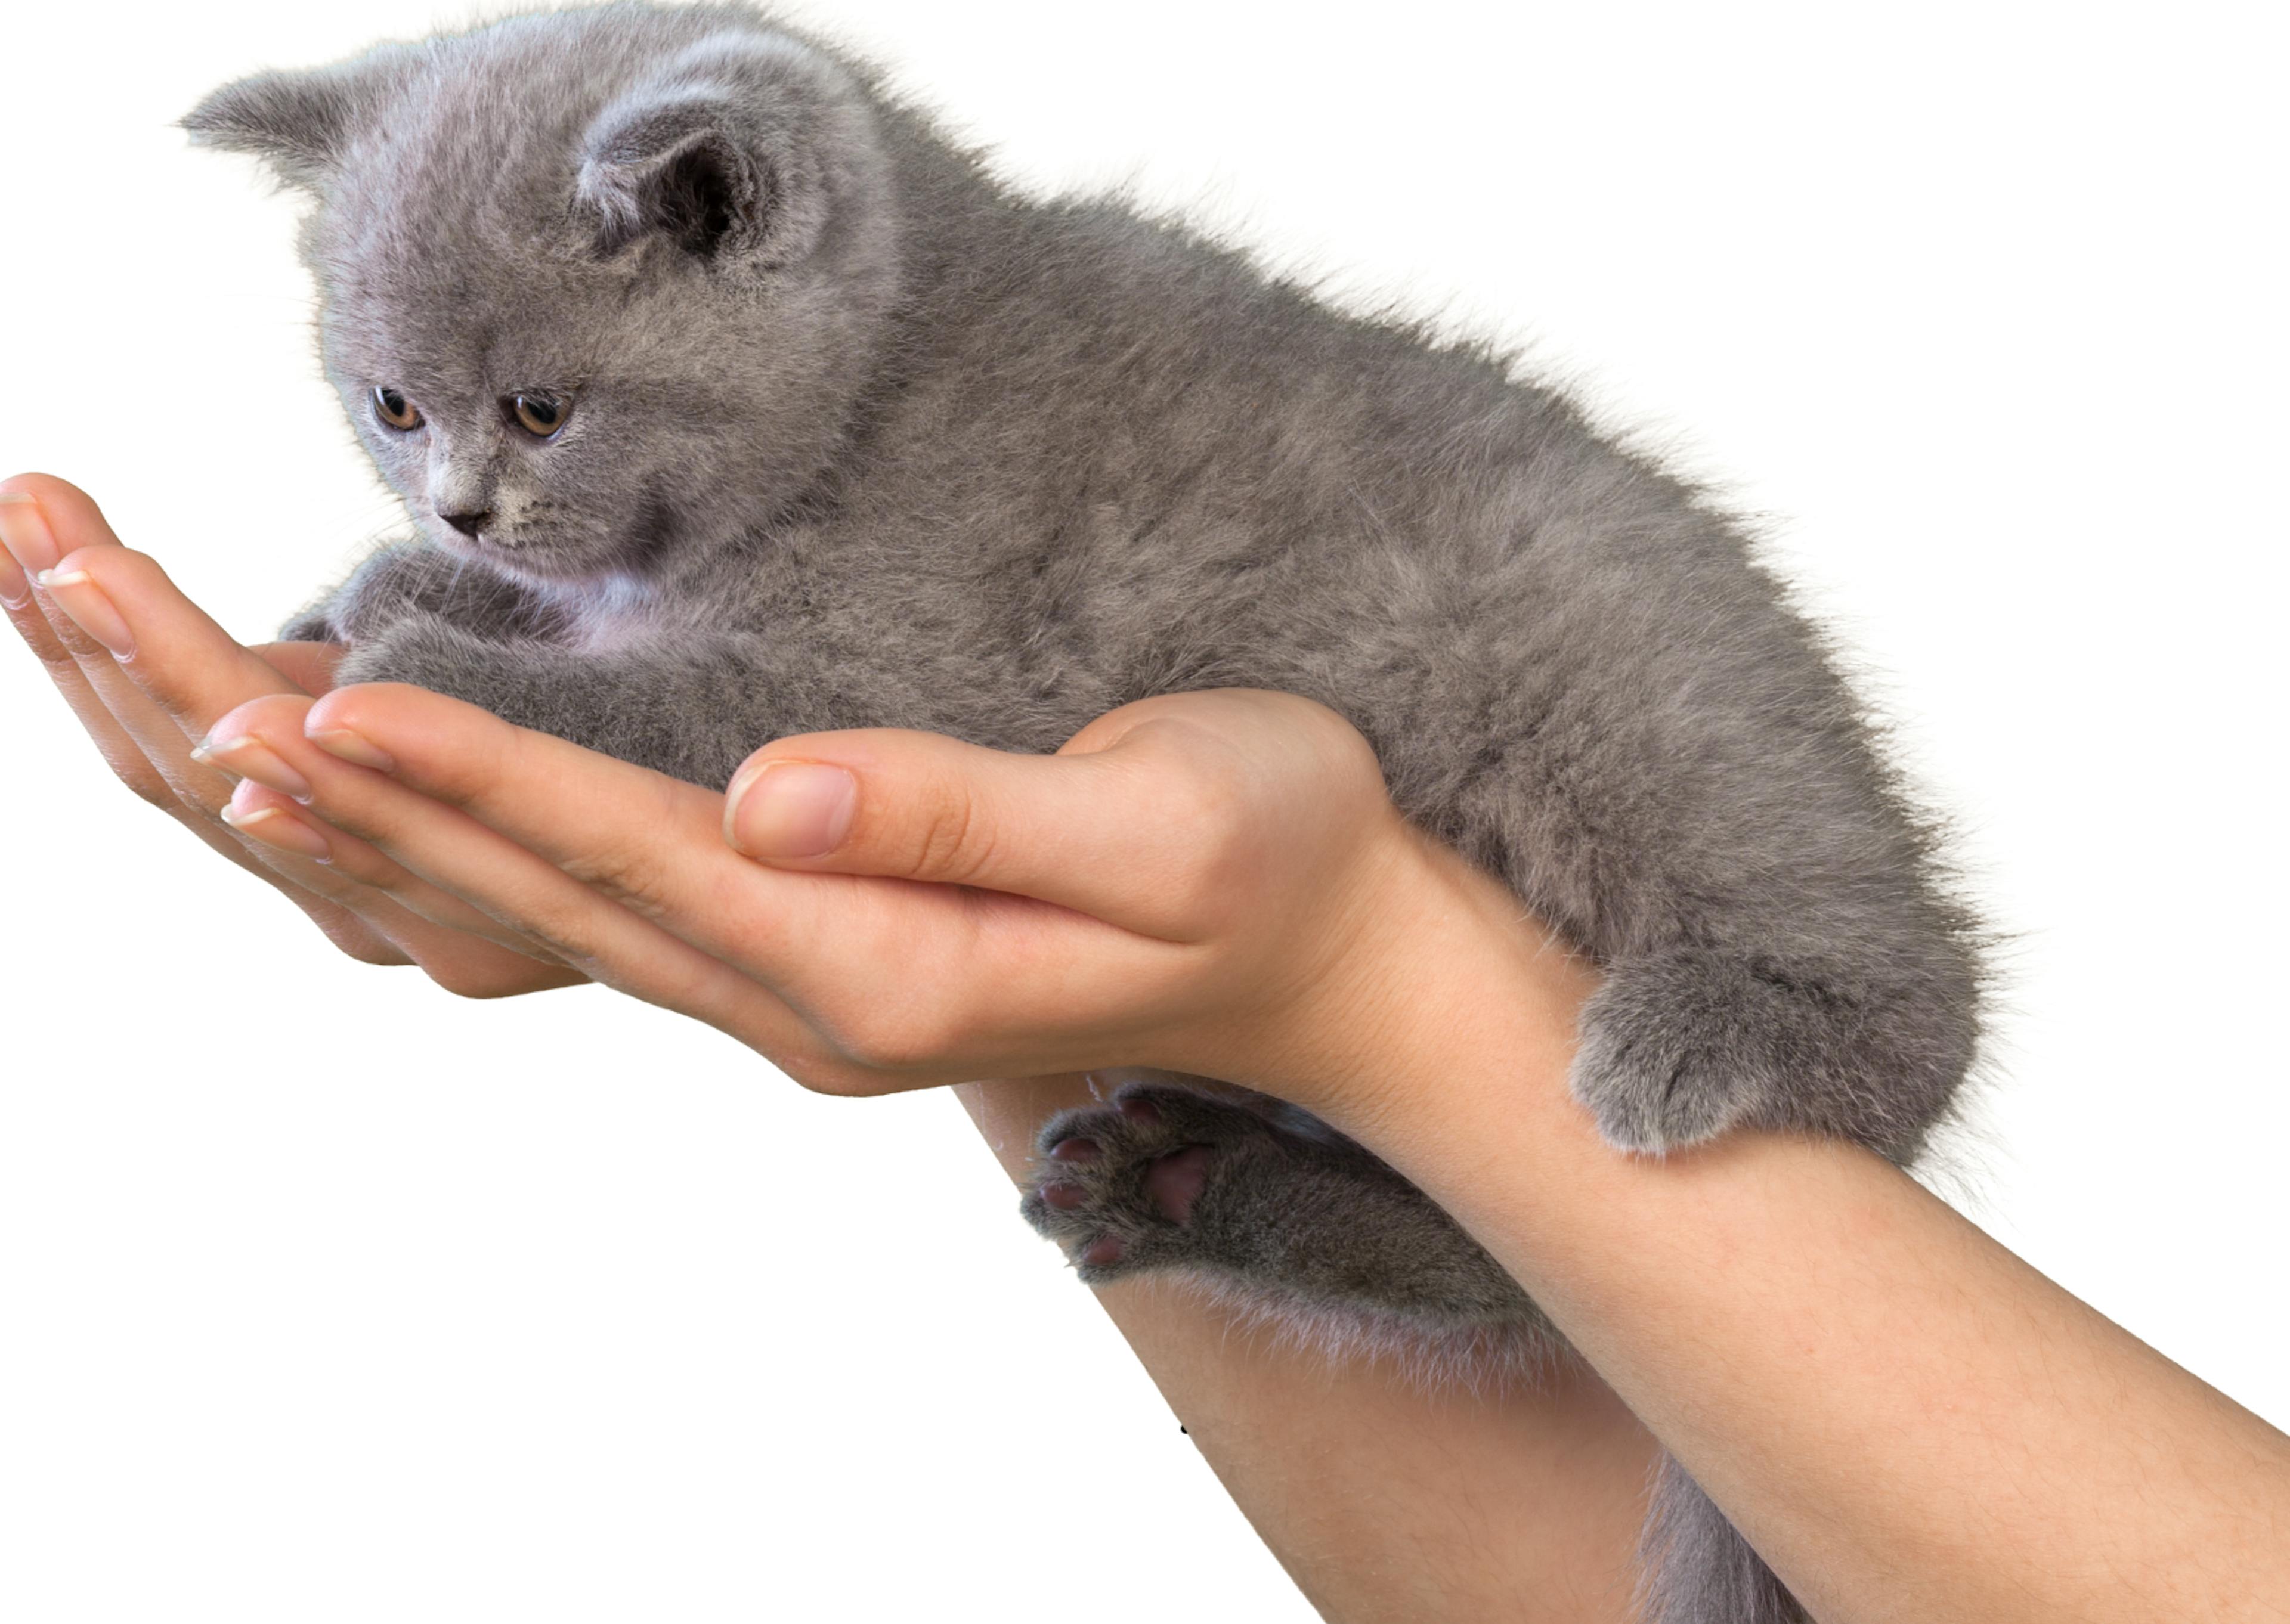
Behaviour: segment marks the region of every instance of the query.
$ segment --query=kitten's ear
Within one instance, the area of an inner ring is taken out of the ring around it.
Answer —
[[[783,220],[783,181],[776,164],[737,139],[734,109],[721,99],[694,94],[669,101],[615,106],[594,126],[578,180],[578,196],[597,213],[598,249],[610,255],[647,234],[659,233],[692,255],[709,260],[728,252],[738,255],[769,243],[775,221]]]
[[[180,122],[196,145],[253,154],[267,161],[283,181],[312,189],[320,189],[335,169],[344,147],[378,109],[398,77],[394,53],[376,52],[351,61],[313,69],[264,71],[224,85],[209,94]]]
[[[821,57],[789,41],[752,36],[697,46],[599,113],[583,137],[575,200],[595,228],[597,249],[608,256],[648,236],[663,238],[689,255],[720,265],[768,269],[801,261],[819,244],[841,180],[874,158],[872,123],[851,83]]]

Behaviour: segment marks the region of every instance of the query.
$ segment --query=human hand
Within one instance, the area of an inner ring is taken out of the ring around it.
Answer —
[[[1391,932],[1424,901],[1430,847],[1399,820],[1365,742],[1331,711],[1290,696],[1232,690],[1147,700],[1093,722],[1054,756],[1015,756],[898,729],[782,739],[757,754],[720,796],[503,723],[480,709],[395,684],[254,700],[218,722],[217,732],[261,743],[242,756],[241,812],[266,807],[329,840],[340,830],[610,985],[717,1026],[812,1087],[849,1094],[1132,1063],[1235,1076],[1306,1098],[1327,1084],[1350,1011],[1374,1007],[1366,984],[1396,970]],[[308,805],[280,804],[279,790],[307,783]]]
[[[978,1077],[1146,1065],[1235,1077],[1320,1106],[1365,1076],[1363,1029],[1403,995],[1425,930],[1445,917],[1542,942],[1504,890],[1406,827],[1390,804],[1367,744],[1333,713],[1288,695],[1229,691],[1144,700],[1093,723],[1053,757],[1005,755],[932,735],[885,729],[781,740],[752,757],[726,798],[515,727],[468,706],[396,684],[316,693],[231,642],[145,557],[116,545],[87,499],[60,482],[20,480],[57,533],[26,524],[23,503],[0,511],[33,570],[70,547],[51,584],[15,615],[124,780],[292,896],[357,956],[414,961],[454,991],[496,995],[591,977],[719,1027],[818,1089],[869,1093]],[[811,769],[850,772],[857,798],[831,852],[795,854]],[[204,762],[244,780],[233,794],[191,748],[204,735]],[[279,660],[316,669],[323,652],[290,648]]]
[[[305,642],[243,648],[180,593],[151,558],[122,547],[93,502],[71,484],[42,476],[20,476],[0,483],[0,603],[115,773],[131,790],[299,906],[340,949],[364,963],[418,964],[444,986],[468,996],[491,996],[572,984],[583,978],[479,913],[391,873],[379,853],[352,852],[370,877],[388,879],[388,889],[364,883],[284,823],[265,829],[280,813],[254,805],[231,812],[232,778],[192,751],[219,716],[257,695],[325,693],[340,649]],[[45,587],[32,578],[52,571]]]

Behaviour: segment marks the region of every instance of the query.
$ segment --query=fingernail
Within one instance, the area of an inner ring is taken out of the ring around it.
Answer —
[[[306,736],[313,743],[340,758],[377,772],[390,772],[396,769],[394,758],[359,734],[348,729],[330,729],[308,732]]]
[[[44,568],[35,576],[35,580],[82,630],[104,646],[122,663],[132,658],[136,650],[132,633],[112,603],[85,571],[61,572]]]
[[[14,564],[28,576],[53,566],[60,556],[36,500],[29,493],[20,492],[0,492],[0,542]]]
[[[725,818],[725,838],[735,849],[761,859],[798,859],[824,855],[839,846],[848,833],[855,813],[857,786],[855,775],[842,767],[816,763],[773,761],[737,779],[729,789]]]
[[[204,740],[189,752],[191,760],[214,766],[305,803],[312,798],[315,789],[303,775],[260,740],[249,735],[225,740]]]
[[[220,814],[224,822],[235,829],[268,843],[327,863],[332,860],[331,844],[317,829],[276,807],[260,807],[243,813],[232,805],[225,805]]]

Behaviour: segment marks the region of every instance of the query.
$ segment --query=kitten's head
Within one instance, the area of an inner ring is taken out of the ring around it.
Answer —
[[[565,582],[648,572],[676,552],[734,540],[804,490],[829,465],[877,366],[900,277],[892,181],[867,92],[820,52],[727,9],[619,5],[514,20],[460,36],[380,48],[329,68],[258,75],[218,90],[184,121],[202,143],[260,154],[284,180],[317,196],[302,247],[321,286],[324,364],[383,476],[438,544],[529,580]]]

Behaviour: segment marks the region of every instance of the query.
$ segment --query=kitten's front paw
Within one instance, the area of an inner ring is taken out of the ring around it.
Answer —
[[[482,704],[489,685],[484,674],[499,657],[498,648],[434,615],[415,612],[376,634],[353,642],[335,669],[337,686],[363,683],[405,683],[446,695]]]
[[[1656,1155],[1709,1140],[1762,1112],[1782,1083],[1773,1074],[1775,1052],[1786,1052],[1797,1030],[1810,1035],[1819,1025],[1816,1011],[1788,1008],[1772,988],[1728,960],[1693,953],[1618,965],[1582,1012],[1581,1038],[1571,1077],[1573,1094],[1593,1112],[1603,1136],[1618,1148]]]
[[[339,641],[355,642],[378,638],[403,620],[440,613],[452,596],[468,566],[426,543],[412,542],[386,546],[367,558],[328,601],[298,619],[297,623],[322,616]]]
[[[404,542],[386,546],[369,556],[339,588],[289,621],[282,635],[288,639],[357,643],[381,638],[404,620],[439,617],[484,636],[548,635],[557,622],[521,588],[478,563],[458,557],[424,542]]]
[[[1021,1213],[1040,1233],[1065,1245],[1085,1283],[1100,1284],[1146,1268],[1203,1259],[1205,1240],[1193,1226],[1197,1209],[1225,1173],[1234,1150],[1251,1141],[1269,1140],[1274,1131],[1261,1116],[1238,1105],[1182,1087],[1133,1083],[1118,1090],[1110,1107],[1065,1111],[1045,1124],[1037,1144],[1046,1163],[1037,1186],[1021,1203]]]
[[[331,599],[298,612],[279,628],[276,638],[281,642],[347,643],[349,634],[333,620],[332,603]]]

